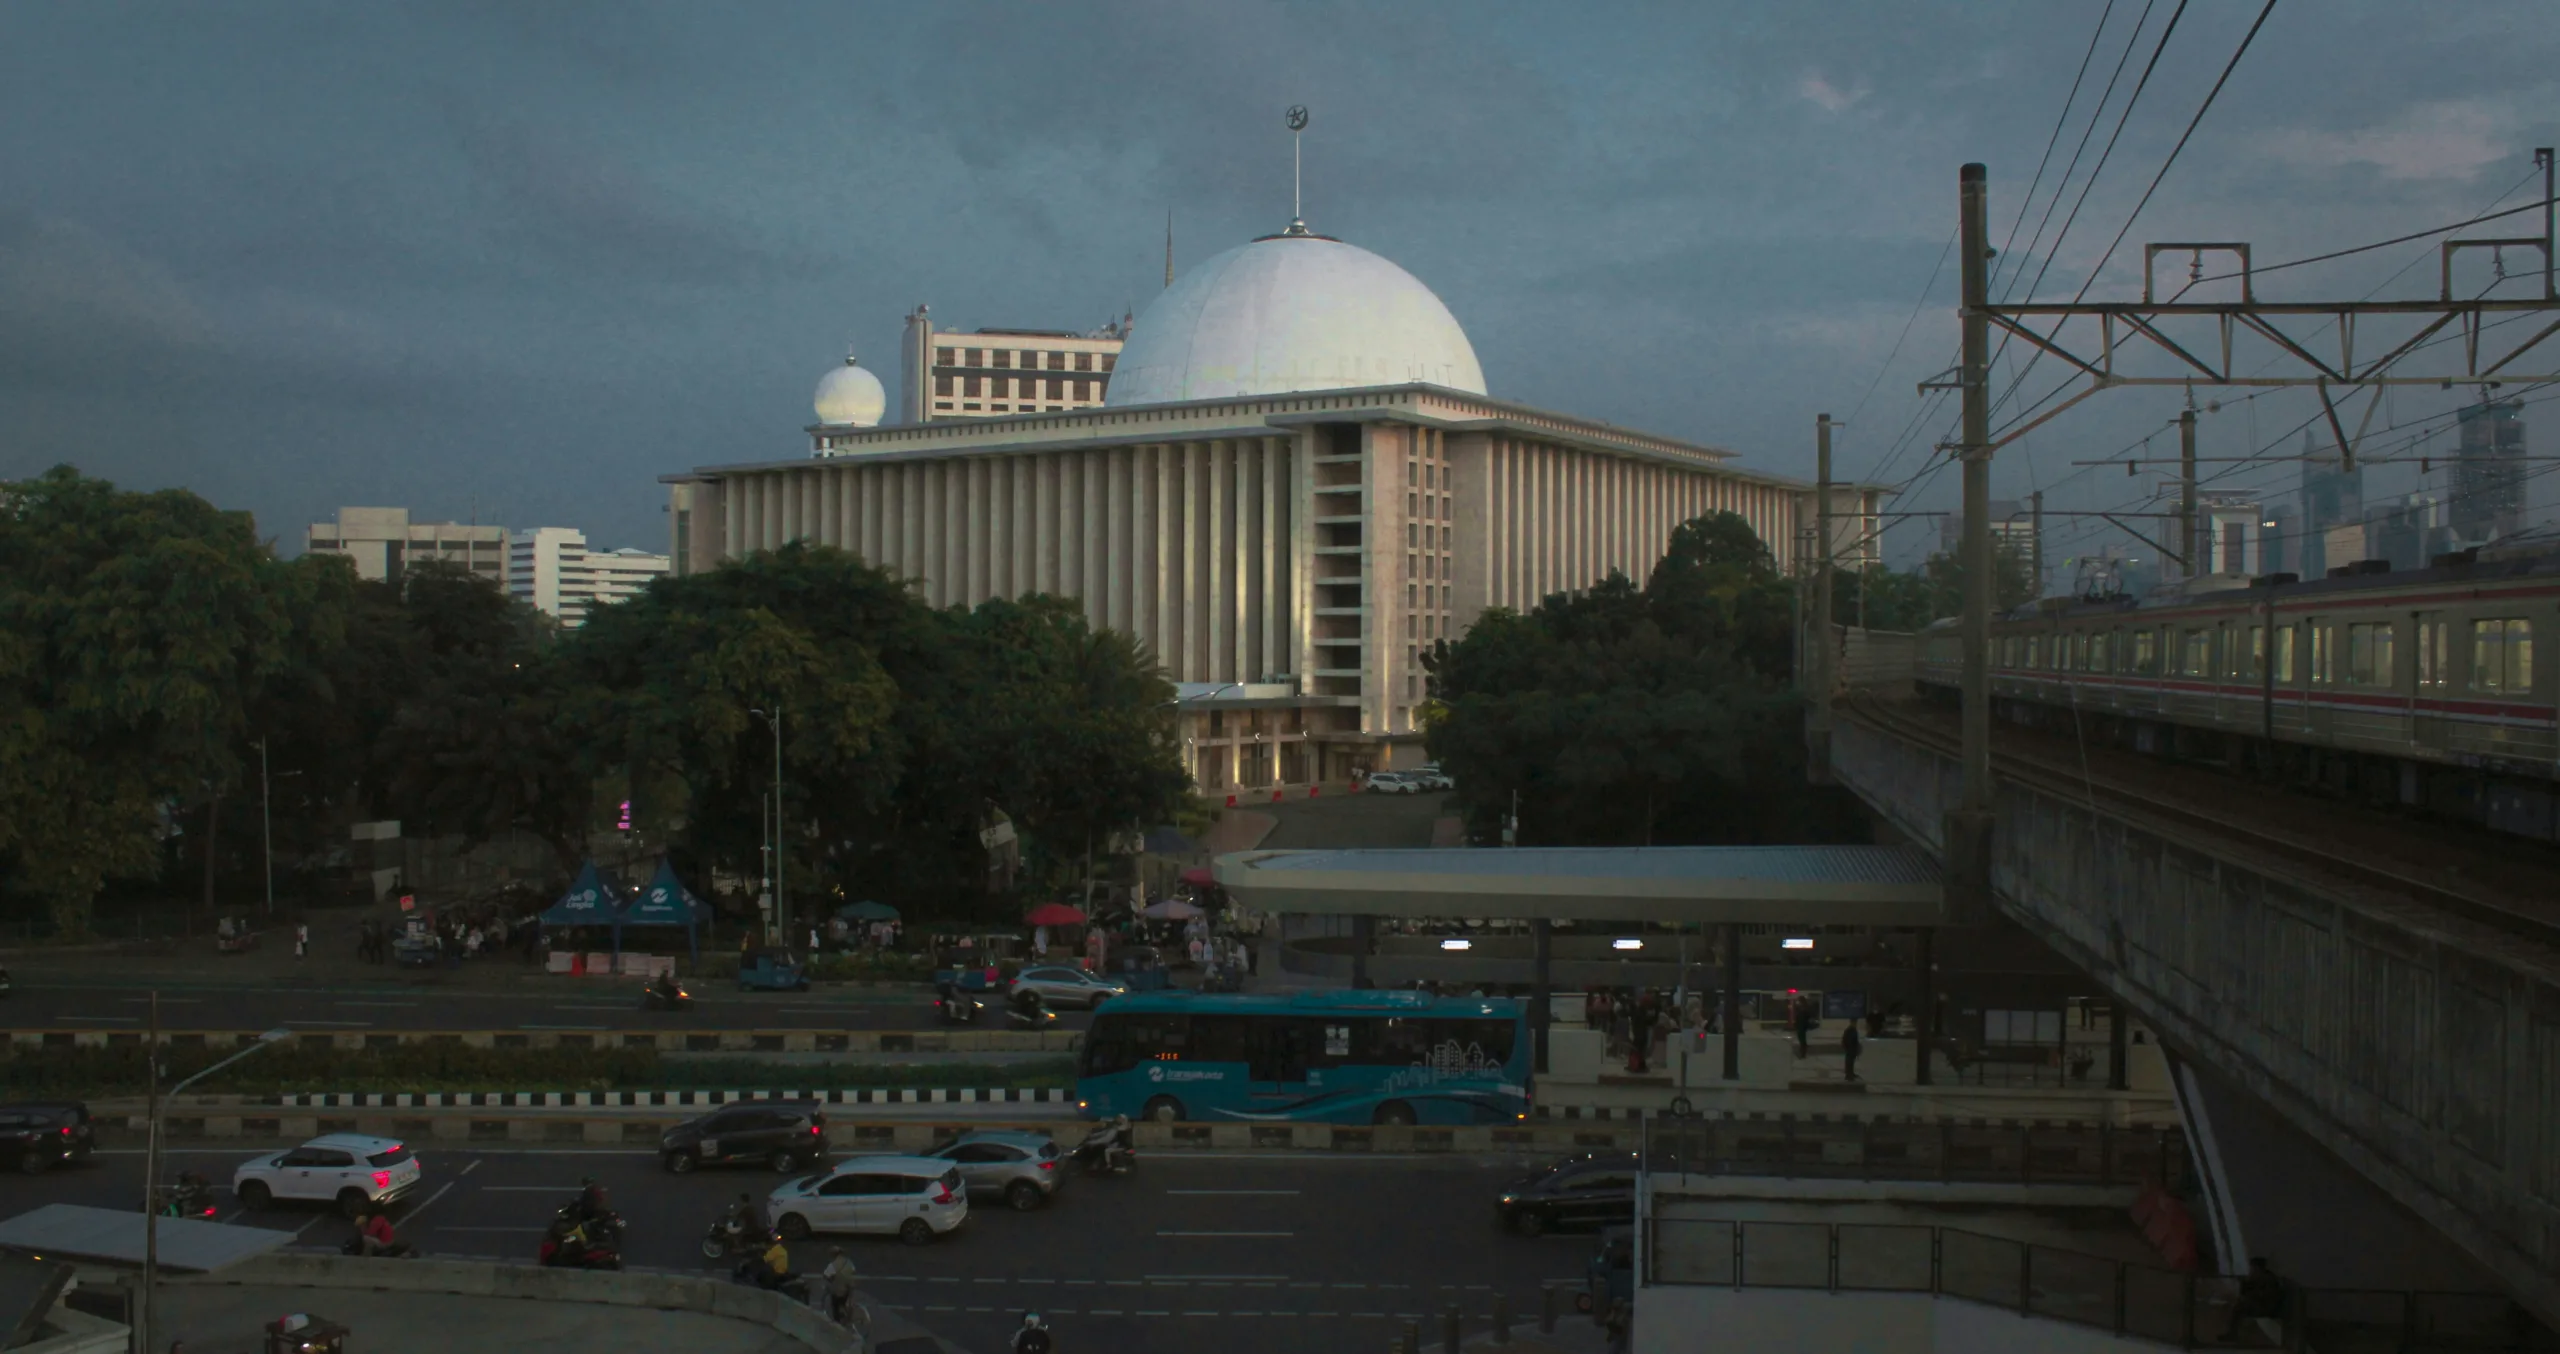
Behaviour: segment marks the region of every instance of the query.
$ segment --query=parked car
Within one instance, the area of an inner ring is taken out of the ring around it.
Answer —
[[[1046,1204],[1062,1182],[1061,1155],[1055,1142],[1043,1134],[1006,1130],[974,1130],[949,1138],[924,1152],[922,1156],[951,1162],[958,1168],[969,1195],[976,1197],[1000,1197],[1016,1211],[1032,1211]]]
[[[439,941],[433,935],[422,932],[402,934],[394,939],[391,947],[393,960],[398,967],[423,967],[435,965],[441,956]]]
[[[1420,794],[1424,787],[1420,781],[1407,773],[1388,771],[1371,773],[1366,782],[1366,791],[1370,793],[1387,794]]]
[[[1409,775],[1421,783],[1423,789],[1433,791],[1446,791],[1454,789],[1454,780],[1435,763],[1426,763],[1414,769]]]
[[[1630,1151],[1579,1154],[1509,1186],[1500,1194],[1496,1208],[1502,1225],[1530,1237],[1552,1230],[1633,1223],[1641,1154]]]
[[[47,1102],[0,1106],[0,1160],[25,1173],[36,1175],[57,1165],[86,1159],[94,1149],[94,1133],[86,1105],[78,1102]]]
[[[1056,965],[1045,965],[1024,969],[1014,980],[1008,991],[1017,993],[1027,988],[1037,992],[1044,1003],[1052,1007],[1092,1009],[1111,997],[1128,995],[1129,984],[1117,978],[1089,974],[1078,968]]]
[[[255,1157],[235,1168],[232,1189],[246,1207],[260,1210],[279,1200],[334,1201],[342,1213],[355,1217],[372,1205],[389,1205],[413,1191],[423,1178],[422,1166],[413,1153],[399,1140],[355,1134],[330,1134],[315,1138],[289,1151]]]
[[[674,1126],[662,1134],[660,1152],[665,1171],[682,1174],[708,1164],[759,1163],[785,1173],[823,1161],[829,1149],[825,1116],[817,1100],[759,1100],[729,1106]]]
[[[958,1167],[950,1161],[916,1156],[867,1156],[848,1159],[830,1170],[793,1179],[770,1193],[766,1211],[782,1238],[793,1242],[819,1232],[893,1234],[909,1245],[924,1245],[959,1228],[968,1217],[967,1190]]]

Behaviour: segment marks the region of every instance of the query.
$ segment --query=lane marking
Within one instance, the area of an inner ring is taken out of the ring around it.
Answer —
[[[1168,1189],[1163,1193],[1174,1196],[1245,1196],[1262,1197],[1299,1195],[1302,1191],[1295,1189]]]
[[[466,1176],[476,1169],[482,1163],[482,1159],[475,1157],[464,1166],[458,1175]]]
[[[299,1019],[287,1019],[280,1022],[284,1026],[361,1028],[372,1027],[376,1022],[365,1021],[310,1020]]]
[[[1155,1234],[1160,1237],[1177,1238],[1291,1238],[1295,1233],[1288,1231],[1219,1231],[1159,1230]]]
[[[194,998],[179,998],[163,997],[159,999],[161,1005],[188,1004],[201,1004],[202,999]],[[145,997],[127,997],[121,999],[124,1003],[133,1004],[148,1004],[153,998]]]
[[[516,1028],[527,1031],[564,1031],[597,1032],[605,1031],[612,1027],[597,1025],[527,1024],[521,1024]]]
[[[134,1016],[102,1016],[56,1015],[53,1019],[58,1023],[140,1023],[144,1017]]]
[[[449,1181],[414,1208],[409,1210],[402,1220],[404,1225],[414,1223],[419,1214],[423,1213],[448,1192],[454,1188],[457,1182]]]
[[[1289,1277],[1283,1275],[1222,1274],[1150,1274],[1142,1277],[1152,1282],[1214,1281],[1238,1282],[1249,1281],[1281,1281]]]
[[[481,1192],[544,1192],[574,1195],[581,1193],[582,1186],[521,1185],[480,1186]]]
[[[438,1226],[425,1229],[439,1233],[491,1233],[514,1234],[538,1234],[548,1231],[548,1227],[534,1226]]]
[[[344,1007],[355,1007],[397,1009],[416,1008],[423,1004],[418,1002],[339,1000],[331,1004]]]

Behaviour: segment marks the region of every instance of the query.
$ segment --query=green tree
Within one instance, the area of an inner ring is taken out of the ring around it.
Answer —
[[[40,902],[61,934],[85,932],[94,898],[106,878],[150,872],[169,810],[208,800],[241,776],[240,751],[261,686],[287,666],[295,644],[295,581],[256,538],[247,515],[223,512],[183,490],[132,494],[63,466],[31,480],[0,484],[0,868],[15,890]]]

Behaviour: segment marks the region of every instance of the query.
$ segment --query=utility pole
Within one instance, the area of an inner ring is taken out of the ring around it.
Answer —
[[[143,1268],[135,1311],[134,1349],[147,1350],[151,1344],[157,1265],[157,1216],[160,1204],[155,1192],[158,1182],[160,1105],[159,1079],[161,1054],[158,992],[155,987],[149,994],[148,1021],[145,1044],[146,1099],[145,1226]]]
[[[2042,529],[2044,491],[2036,490],[2030,494],[2031,516],[2031,539],[2030,543],[2032,599],[2041,599],[2045,594],[2045,562]]]
[[[271,798],[267,742],[262,738],[257,743],[261,766],[262,858],[264,878],[264,897],[265,911],[270,919],[274,913],[272,866],[272,831]]]
[[[1962,625],[1964,655],[1961,676],[1961,772],[1959,805],[1944,824],[1944,857],[1947,868],[1947,911],[1951,919],[1979,919],[1989,914],[1992,805],[1988,671],[1989,627],[1994,598],[1994,563],[1989,515],[1989,467],[1993,449],[1989,429],[1987,289],[1991,249],[1987,241],[1987,171],[1981,163],[1968,163],[1960,169],[1960,240],[1963,307],[1960,372],[1963,537],[1960,545],[1966,583]]]
[[[1816,785],[1832,783],[1830,759],[1833,724],[1834,671],[1833,596],[1834,540],[1832,522],[1832,417],[1826,412],[1817,415],[1817,492],[1815,570],[1808,672],[1813,695],[1808,725],[1808,780]]]
[[[2183,574],[2190,580],[2203,574],[2197,536],[2196,412],[2190,391],[2187,407],[2181,410],[2178,421],[2180,444],[2180,546]]]

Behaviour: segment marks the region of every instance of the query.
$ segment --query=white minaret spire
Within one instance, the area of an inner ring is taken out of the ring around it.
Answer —
[[[1302,134],[1309,121],[1308,109],[1301,104],[1289,108],[1286,115],[1286,124],[1293,134],[1293,216],[1287,234],[1307,234],[1303,219],[1302,194]]]

